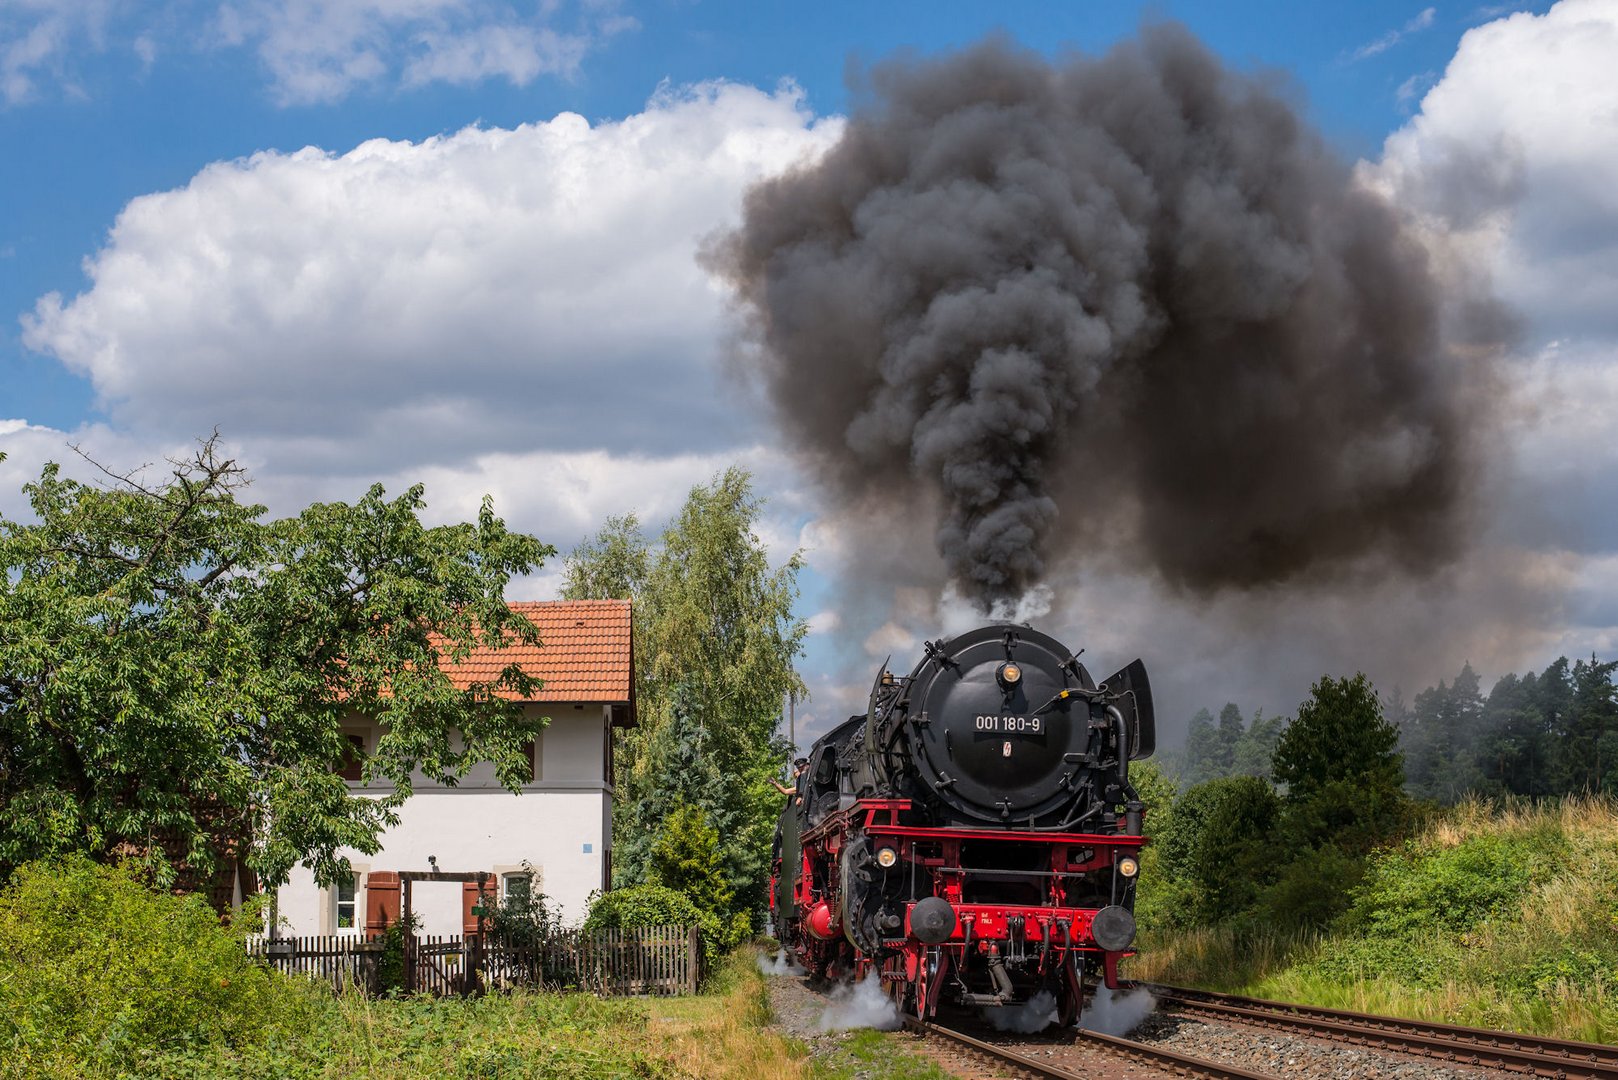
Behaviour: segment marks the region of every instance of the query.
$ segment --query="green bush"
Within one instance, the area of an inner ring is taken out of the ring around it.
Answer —
[[[247,957],[243,937],[255,920],[242,917],[234,928],[223,927],[215,912],[199,897],[178,897],[150,890],[125,869],[97,865],[81,857],[23,865],[0,893],[0,1060],[22,1075],[102,1075],[151,1055],[191,1047],[238,1047],[259,1043],[301,1020],[312,1002],[305,989]]]
[[[1433,928],[1458,933],[1474,929],[1489,917],[1517,907],[1533,882],[1533,874],[1560,864],[1563,846],[1551,835],[1514,836],[1485,834],[1472,836],[1452,847],[1433,847],[1409,843],[1374,855],[1363,884],[1355,890],[1345,923],[1348,927],[1379,935],[1407,936]]]
[[[705,966],[712,971],[729,946],[725,943],[736,928],[722,924],[718,916],[702,910],[685,894],[662,885],[639,885],[614,890],[599,896],[593,902],[582,928],[587,932],[615,929],[673,925],[699,927],[703,943]]]
[[[1154,876],[1141,884],[1146,913],[1159,926],[1175,929],[1203,925],[1249,912],[1257,902],[1262,887],[1274,872],[1275,854],[1273,834],[1281,803],[1268,782],[1254,777],[1233,777],[1207,781],[1191,788],[1175,802],[1161,829],[1154,834],[1155,853],[1150,868]]]
[[[1261,907],[1265,921],[1278,930],[1322,930],[1342,915],[1365,872],[1365,860],[1328,843],[1318,848],[1301,850],[1277,872],[1276,879],[1263,893]]]

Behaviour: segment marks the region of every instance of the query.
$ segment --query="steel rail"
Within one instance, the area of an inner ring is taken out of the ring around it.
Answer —
[[[1618,1080],[1618,1047],[1476,1028],[1250,998],[1160,984],[1142,984],[1161,1001],[1175,1004],[1181,1011],[1279,1030],[1321,1035],[1335,1041],[1402,1051],[1476,1067],[1501,1069],[1563,1080]]]
[[[1204,1077],[1208,1080],[1276,1080],[1268,1075],[1206,1059],[1194,1057],[1136,1041],[1079,1029],[1074,1031],[1074,1048],[1087,1043],[1104,1053],[1161,1068],[1179,1075]],[[1001,1046],[985,1042],[957,1030],[907,1016],[902,1019],[909,1030],[954,1042],[995,1060],[1052,1080],[1073,1080],[1083,1074],[1049,1062],[1044,1062]]]

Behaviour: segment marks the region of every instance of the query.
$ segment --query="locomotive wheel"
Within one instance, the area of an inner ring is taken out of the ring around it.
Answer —
[[[941,948],[934,946],[927,949],[921,960],[913,982],[913,1015],[925,1022],[935,1007],[941,981],[947,977],[948,963]]]
[[[907,962],[907,957],[901,953],[886,960],[881,969],[884,992],[893,1003],[896,1010],[901,1014],[912,1011],[914,984]]]
[[[1083,985],[1079,969],[1073,957],[1069,955],[1063,959],[1058,975],[1058,984],[1056,988],[1058,1007],[1057,1025],[1063,1029],[1071,1027],[1076,1023],[1081,1013],[1083,1002]]]

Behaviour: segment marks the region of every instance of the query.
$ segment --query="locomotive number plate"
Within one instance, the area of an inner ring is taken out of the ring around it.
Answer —
[[[1043,717],[1035,716],[1005,715],[977,715],[975,722],[975,731],[984,733],[1005,734],[1042,734],[1044,729]]]

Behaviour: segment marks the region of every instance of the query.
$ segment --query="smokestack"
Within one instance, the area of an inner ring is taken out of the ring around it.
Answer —
[[[865,526],[935,543],[952,581],[984,610],[1013,603],[1042,581],[1052,560],[1109,555],[1197,594],[1339,573],[1367,563],[1421,573],[1445,564],[1462,548],[1481,417],[1469,371],[1439,338],[1440,291],[1423,250],[1391,207],[1354,183],[1350,172],[1267,79],[1229,71],[1182,27],[1161,24],[1102,56],[1049,60],[999,39],[941,59],[889,61],[875,68],[842,138],[821,160],[751,189],[740,228],[710,243],[703,261],[732,285],[752,342],[743,362],[772,405],[780,431],[838,506],[860,507]]]

